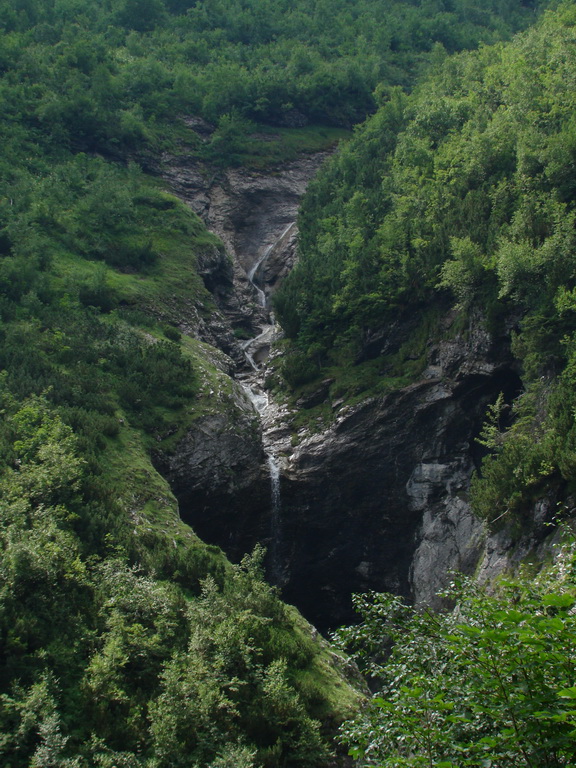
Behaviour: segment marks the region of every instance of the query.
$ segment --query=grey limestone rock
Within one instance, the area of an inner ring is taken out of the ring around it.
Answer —
[[[211,393],[210,401],[214,403],[208,412],[198,418],[170,453],[156,456],[157,464],[169,482],[179,502],[181,517],[193,527],[200,536],[208,542],[221,544],[230,554],[240,556],[245,553],[244,545],[246,541],[256,542],[262,539],[266,526],[269,493],[266,484],[260,422],[252,405],[241,388],[234,383],[231,396],[220,391]]]
[[[483,450],[476,442],[487,406],[502,391],[511,399],[522,387],[510,347],[509,326],[496,335],[488,329],[479,310],[463,325],[455,310],[447,310],[427,346],[427,363],[419,381],[401,389],[350,407],[331,401],[329,378],[299,404],[305,408],[327,401],[335,416],[330,426],[314,433],[303,428],[293,440],[290,411],[264,394],[263,370],[243,374],[266,406],[258,415],[247,397],[236,387],[232,407],[205,415],[197,421],[170,457],[165,457],[165,471],[179,499],[183,515],[207,541],[221,545],[236,559],[262,541],[273,547],[276,571],[282,575],[285,597],[323,630],[353,620],[350,596],[354,591],[389,590],[420,603],[443,607],[438,592],[449,584],[452,569],[489,581],[538,545],[539,534],[520,542],[504,531],[490,536],[469,509],[468,492],[472,473],[479,465]],[[316,155],[267,173],[232,168],[207,177],[206,169],[183,158],[165,158],[163,174],[175,192],[186,201],[221,239],[225,247],[208,249],[199,259],[199,270],[221,311],[199,328],[205,339],[225,350],[240,368],[246,355],[239,343],[230,340],[232,326],[259,338],[244,346],[257,366],[268,352],[274,331],[264,303],[293,265],[296,255],[296,212],[304,190],[326,155]],[[420,319],[415,312],[384,327],[368,330],[357,362],[398,351],[414,331]],[[282,532],[271,542],[271,457],[280,475],[281,506],[275,524]],[[554,499],[535,511],[535,521],[549,518]]]
[[[278,283],[291,269],[296,259],[297,229],[295,225],[299,204],[309,182],[330,153],[323,152],[301,158],[276,169],[261,172],[242,168],[231,168],[210,174],[205,166],[184,157],[165,156],[161,173],[175,194],[185,201],[204,221],[209,229],[221,239],[230,258],[230,266],[223,285],[221,279],[214,281],[209,275],[224,275],[220,268],[208,269],[209,281],[205,284],[214,292],[220,309],[234,327],[243,327],[255,331],[266,317],[247,275],[256,265],[261,264],[253,278],[267,296],[271,295]]]

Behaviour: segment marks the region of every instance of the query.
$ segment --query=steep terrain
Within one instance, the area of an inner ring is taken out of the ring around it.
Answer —
[[[287,504],[300,479],[318,474],[317,493],[302,497],[312,532],[309,541],[301,527],[294,538],[303,544],[303,563],[311,563],[315,546],[326,553],[325,567],[338,577],[344,570],[361,589],[377,583],[418,600],[432,601],[453,566],[489,578],[523,557],[549,532],[548,525],[573,507],[574,462],[572,405],[574,401],[574,191],[571,179],[573,101],[564,84],[573,74],[574,7],[569,4],[511,44],[449,61],[426,86],[409,99],[397,93],[323,172],[305,200],[302,216],[300,260],[278,294],[277,309],[292,342],[282,371],[296,392],[295,400],[310,411],[309,421],[326,419],[327,407],[337,411],[343,397],[371,394],[370,400],[337,417],[334,426],[302,441],[293,453],[286,479]],[[326,583],[321,599],[310,600],[323,610],[331,596]],[[486,406],[504,394],[483,428]],[[447,290],[453,295],[454,311],[446,312]],[[342,549],[336,543],[338,529],[344,529]]]
[[[560,337],[572,331],[569,303],[574,280],[570,228],[572,199],[563,165],[571,98],[560,86],[573,64],[566,54],[573,32],[569,9],[511,46],[450,62],[439,73],[435,98],[424,88],[409,101],[397,93],[323,173],[305,202],[300,264],[281,289],[277,305],[286,328],[296,342],[275,365],[297,392],[263,409],[264,435],[261,451],[239,447],[242,459],[252,456],[252,471],[232,456],[228,466],[241,468],[236,494],[210,491],[201,500],[179,485],[183,507],[201,534],[237,557],[258,539],[274,550],[276,579],[286,596],[323,628],[352,619],[348,595],[354,590],[385,589],[434,605],[453,567],[488,580],[529,553],[545,536],[557,509],[570,506],[571,438],[560,429],[563,411],[554,390],[569,391],[570,366],[558,377],[571,352],[561,352]],[[203,190],[198,183],[191,198],[236,254],[238,272],[248,273],[290,222],[283,212],[281,185],[292,195],[290,176],[282,173],[272,181],[239,170]],[[517,126],[516,104],[529,101],[535,113],[547,114],[543,86],[558,99],[557,122],[542,122],[540,135]],[[520,86],[527,64],[551,58],[559,61],[567,72],[537,75],[531,97]],[[501,418],[497,441],[485,437],[486,410],[500,395],[513,415]],[[280,511],[272,527],[273,497],[270,484],[270,455],[280,470]],[[483,88],[501,88],[486,116]],[[261,215],[272,222],[262,247],[256,245],[263,232]],[[537,318],[544,318],[545,338],[535,332]],[[536,301],[533,285],[542,276],[544,287]],[[459,299],[456,309],[450,309],[447,288]],[[254,201],[246,226],[246,196]],[[267,205],[260,205],[258,190],[266,190]],[[531,442],[531,450],[518,455],[518,446]],[[249,311],[265,319],[257,306]]]
[[[308,183],[329,153],[323,152],[301,158],[268,172],[242,169],[228,169],[210,176],[205,165],[178,157],[164,157],[162,174],[172,190],[203,219],[209,229],[220,237],[226,246],[225,257],[220,252],[213,261],[202,261],[200,273],[207,288],[212,291],[218,308],[206,325],[189,330],[207,340],[216,343],[234,359],[233,379],[230,383],[232,395],[224,409],[216,407],[214,412],[194,421],[186,435],[170,447],[170,454],[157,453],[157,464],[170,483],[179,501],[180,513],[205,540],[218,544],[236,560],[260,542],[271,547],[271,477],[258,409],[258,397],[266,401],[260,367],[265,361],[276,333],[268,302],[277,284],[294,264],[297,233],[296,218],[299,204]]]
[[[11,768],[58,765],[64,768],[317,768],[345,763],[334,730],[361,707],[367,693],[355,670],[280,594],[278,588],[323,630],[351,618],[350,591],[375,587],[430,603],[453,565],[486,579],[532,550],[556,511],[570,512],[575,460],[573,129],[573,9],[569,3],[515,44],[452,59],[450,53],[503,39],[535,18],[536,3],[494,0],[472,10],[468,1],[398,2],[351,0],[111,0],[107,3],[8,1],[0,2],[3,155],[0,186],[0,761]],[[336,143],[369,114],[374,115],[335,153]],[[434,77],[408,95],[426,70]]]

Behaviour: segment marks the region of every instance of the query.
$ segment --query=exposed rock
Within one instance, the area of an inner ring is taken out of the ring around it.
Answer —
[[[282,483],[283,543],[284,570],[288,577],[284,592],[287,599],[296,603],[306,616],[321,627],[334,626],[353,619],[349,597],[353,591],[385,590],[437,605],[436,592],[447,585],[451,568],[472,573],[483,551],[484,532],[481,524],[473,517],[466,499],[469,481],[480,454],[474,440],[482,424],[486,406],[502,390],[510,398],[521,387],[504,337],[495,339],[485,332],[477,316],[464,332],[434,346],[429,351],[430,364],[422,380],[399,391],[340,412],[334,424],[322,433],[306,436],[294,450],[284,443],[286,454]]]
[[[448,583],[451,568],[471,573],[484,556],[483,572],[496,569],[508,544],[495,538],[485,551],[485,531],[471,513],[467,500],[470,477],[481,456],[474,439],[481,427],[487,405],[502,390],[509,399],[521,388],[505,336],[495,338],[486,332],[478,315],[461,333],[451,333],[428,349],[429,364],[420,380],[405,388],[337,411],[331,427],[315,434],[303,431],[294,447],[289,410],[269,400],[263,389],[265,371],[254,371],[249,378],[253,401],[259,400],[260,422],[250,400],[238,389],[227,412],[218,411],[199,420],[168,459],[165,471],[179,500],[183,516],[206,541],[222,546],[230,556],[238,558],[260,541],[268,545],[274,557],[274,578],[283,588],[285,599],[296,604],[306,617],[323,630],[353,620],[350,596],[353,591],[386,590],[432,605],[441,605],[435,594]],[[273,534],[270,456],[280,473],[281,504],[276,508]],[[327,398],[332,380],[325,380],[311,395],[316,402]],[[252,351],[255,355],[259,342],[254,340]]]
[[[330,387],[334,380],[335,379],[329,378],[322,381],[318,387],[317,387],[311,392],[302,397],[295,403],[298,408],[310,409],[324,402],[328,396]]]
[[[565,498],[564,489],[558,487],[534,503],[531,510],[531,526],[529,531],[520,536],[514,534],[506,527],[486,537],[485,545],[476,572],[476,578],[479,583],[490,585],[503,573],[514,571],[528,556],[534,562],[543,562],[545,558],[550,559],[554,557],[553,547],[560,537],[556,528],[548,526],[555,518],[561,507],[567,509],[566,502],[560,501]],[[567,504],[573,507],[573,500],[569,498]]]
[[[463,462],[460,466],[452,464],[440,465],[417,465],[406,487],[410,504],[419,506],[422,513],[422,521],[417,537],[418,545],[414,553],[410,569],[410,578],[413,597],[417,603],[424,603],[436,607],[442,607],[444,602],[437,594],[447,587],[451,570],[472,574],[482,552],[486,536],[484,525],[473,514],[466,498],[471,472],[471,462]],[[442,467],[439,473],[434,466]]]
[[[286,227],[271,247],[265,253],[265,257],[255,274],[256,282],[264,287],[265,295],[269,298],[293,268],[297,257],[297,247],[298,231],[295,221]]]
[[[197,116],[184,115],[180,118],[185,125],[195,131],[199,136],[205,140],[209,138],[215,132],[215,126],[209,123],[202,118]]]
[[[179,502],[181,516],[205,541],[223,546],[229,554],[238,558],[246,552],[246,542],[257,542],[265,538],[268,529],[269,489],[264,463],[260,422],[252,405],[239,385],[235,385],[231,396],[218,392],[210,392],[213,405],[209,412],[197,419],[185,435],[169,453],[157,456],[156,461],[163,474],[168,480]]]
[[[503,532],[490,536],[471,512],[467,496],[471,477],[483,454],[476,442],[487,406],[502,391],[510,401],[522,387],[509,347],[510,327],[496,336],[487,329],[479,312],[458,332],[458,314],[448,309],[426,351],[427,363],[420,380],[401,390],[349,407],[333,401],[334,423],[316,435],[301,429],[294,447],[290,411],[267,399],[260,365],[268,355],[274,330],[266,310],[266,300],[294,264],[297,234],[295,220],[300,198],[324,156],[317,156],[292,163],[272,174],[230,168],[210,178],[202,167],[183,158],[166,158],[164,174],[175,192],[186,201],[224,242],[226,250],[215,248],[200,256],[198,269],[222,312],[209,319],[199,318],[199,332],[241,364],[246,354],[253,370],[245,382],[253,402],[237,389],[232,407],[200,418],[170,457],[164,457],[165,469],[181,505],[182,514],[208,542],[219,544],[236,559],[262,540],[273,553],[275,579],[308,619],[324,629],[353,620],[350,597],[352,591],[386,590],[439,607],[438,591],[447,586],[452,569],[477,574],[480,580],[489,580],[540,543],[540,532],[520,542]],[[368,330],[357,362],[398,352],[422,320],[414,313],[385,327]],[[326,380],[297,405],[307,409],[328,400],[331,380]],[[281,505],[274,503],[271,487],[271,466],[280,471]],[[231,338],[231,326],[255,337],[243,344]],[[549,519],[555,500],[542,500],[541,520]],[[276,530],[272,534],[271,517],[274,508]]]
[[[256,265],[260,264],[255,280],[268,297],[278,282],[288,273],[294,263],[297,233],[295,224],[299,203],[307,185],[329,153],[318,153],[301,158],[273,171],[263,172],[232,168],[210,175],[205,167],[197,162],[184,157],[165,156],[162,173],[174,192],[202,217],[209,229],[221,238],[232,261],[232,289],[228,280],[226,291],[216,294],[218,304],[233,327],[241,327],[254,331],[266,318],[247,275]]]
[[[242,343],[242,347],[245,353],[256,368],[267,360],[270,353],[271,347],[274,342],[278,338],[279,330],[277,326],[270,324],[264,324],[260,333],[257,336]]]

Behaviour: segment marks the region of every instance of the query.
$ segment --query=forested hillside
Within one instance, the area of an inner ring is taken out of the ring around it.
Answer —
[[[428,58],[504,37],[534,19],[534,3],[488,3],[480,10],[464,0],[423,4],[374,0],[350,3],[339,0],[320,2],[265,0],[260,2],[123,0],[98,3],[33,1],[1,4],[0,25],[3,31],[2,70],[3,124],[11,150],[4,153],[6,159],[64,148],[116,154],[159,142],[158,123],[186,113],[218,123],[223,133],[242,130],[244,118],[280,125],[302,125],[308,121],[351,126],[374,108],[373,90],[379,83],[408,85]]]
[[[217,305],[198,273],[198,262],[223,248],[195,214],[165,190],[157,172],[165,152],[184,151],[210,175],[229,165],[271,166],[303,150],[325,149],[354,125],[375,113],[318,180],[302,213],[301,264],[278,298],[278,310],[296,348],[285,367],[294,382],[319,375],[324,365],[357,360],[366,334],[395,314],[455,299],[468,311],[488,305],[490,322],[518,318],[518,353],[534,386],[522,402],[522,416],[505,438],[493,430],[486,438],[499,449],[476,488],[478,511],[487,517],[517,509],[541,482],[571,480],[573,379],[572,152],[573,11],[570,5],[514,44],[447,59],[457,51],[503,40],[533,22],[539,9],[534,3],[407,2],[174,0],[4,0],[0,5],[0,78],[2,154],[0,161],[0,542],[0,759],[9,768],[64,766],[263,768],[329,765],[335,726],[357,708],[362,694],[349,683],[341,661],[264,580],[260,551],[234,566],[181,522],[171,489],[150,457],[167,450],[206,413],[226,413],[234,399],[230,360],[198,338]],[[511,462],[520,468],[525,484],[509,484]],[[409,95],[417,80],[432,68],[435,77]],[[410,376],[400,362],[390,377]]]
[[[318,387],[318,378],[352,397],[377,396],[420,379],[430,361],[426,353],[438,339],[472,332],[479,321],[495,338],[508,339],[524,388],[512,404],[499,395],[477,440],[486,453],[471,486],[471,506],[492,532],[505,528],[514,539],[537,527],[537,506],[546,498],[556,505],[546,523],[551,531],[560,521],[573,521],[576,472],[575,414],[576,294],[574,80],[576,76],[576,8],[565,2],[515,41],[448,58],[410,96],[397,87],[387,90],[383,104],[313,182],[302,208],[300,261],[277,295],[276,307],[291,341],[281,366],[285,380],[299,395]],[[393,596],[366,595],[355,598],[363,622],[339,634],[379,691],[368,708],[343,728],[343,737],[361,766],[570,766],[574,760],[574,547],[564,552],[556,566],[539,577],[527,557],[522,576],[506,580],[488,596],[477,584],[457,578],[444,597],[457,603],[457,611],[442,616],[409,608]],[[395,348],[390,339],[398,326],[410,329]]]
[[[574,487],[574,293],[576,286],[574,255],[574,102],[570,84],[576,73],[574,7],[566,3],[512,43],[452,57],[410,96],[392,88],[387,102],[321,174],[306,197],[301,215],[301,260],[278,294],[277,307],[286,332],[294,339],[294,351],[283,365],[289,381],[299,385],[333,366],[358,364],[357,382],[366,368],[367,385],[388,387],[419,375],[426,364],[421,338],[394,355],[382,355],[369,344],[380,328],[419,313],[429,339],[440,332],[434,323],[450,300],[466,318],[480,311],[490,329],[513,328],[513,350],[521,365],[526,392],[514,405],[515,421],[508,433],[498,431],[505,422],[506,403],[495,404],[482,441],[491,452],[472,488],[476,512],[489,520],[527,516],[528,503],[552,483]]]

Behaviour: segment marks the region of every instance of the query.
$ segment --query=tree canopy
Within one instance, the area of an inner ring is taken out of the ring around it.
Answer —
[[[262,578],[260,551],[233,566],[178,519],[175,498],[150,459],[157,445],[177,440],[207,406],[202,394],[224,378],[199,343],[175,327],[207,316],[216,307],[196,268],[200,257],[223,248],[189,209],[164,190],[156,174],[163,152],[184,151],[211,170],[247,161],[259,130],[285,130],[295,142],[316,125],[348,128],[372,115],[313,186],[301,216],[301,263],[278,296],[278,311],[298,350],[291,363],[293,379],[317,373],[333,352],[352,359],[365,333],[398,312],[450,294],[462,307],[503,302],[523,312],[518,348],[528,370],[562,372],[552,396],[544,384],[523,401],[524,416],[497,444],[476,489],[477,509],[488,518],[517,507],[549,476],[569,477],[573,464],[573,150],[573,7],[568,3],[509,46],[498,43],[535,20],[538,3],[493,0],[479,8],[467,0],[314,0],[0,0],[0,131],[3,151],[0,166],[0,518],[0,755],[7,768],[31,766],[158,768],[295,768],[330,764],[330,742],[319,721],[332,722],[358,701],[335,657]],[[521,454],[524,486],[509,487],[507,469]],[[425,71],[433,78],[408,95]],[[477,53],[451,55],[481,45]]]

